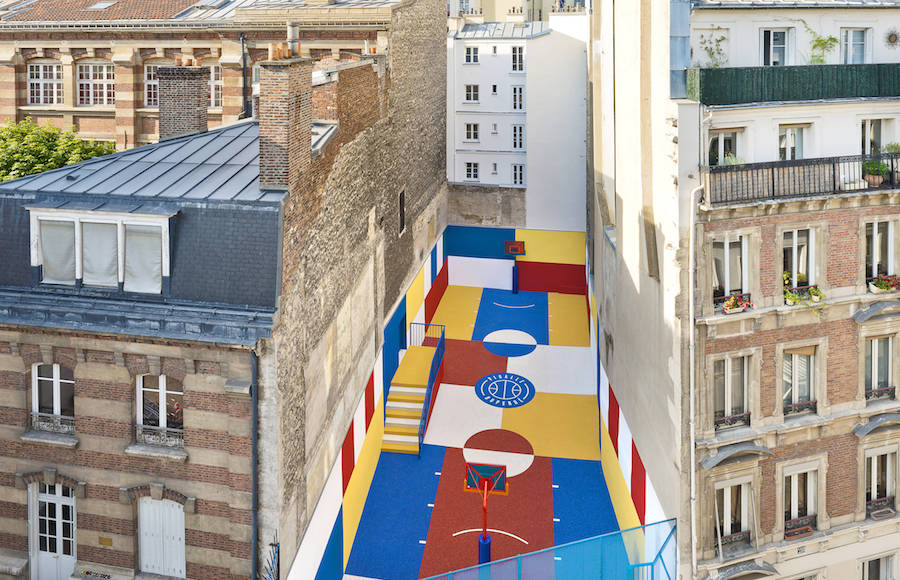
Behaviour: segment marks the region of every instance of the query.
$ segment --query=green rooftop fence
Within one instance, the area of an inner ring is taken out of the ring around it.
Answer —
[[[687,94],[690,99],[697,100],[706,105],[726,105],[763,102],[800,101],[831,99],[869,97],[873,98],[900,97],[900,63],[883,63],[885,64],[783,66],[719,68],[693,68],[687,70]]]

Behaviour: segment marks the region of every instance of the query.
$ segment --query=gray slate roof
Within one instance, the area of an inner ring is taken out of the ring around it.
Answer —
[[[305,0],[225,0],[202,0],[181,13],[176,17],[180,20],[197,21],[221,21],[234,19],[237,10],[252,9],[270,10],[275,9],[288,9],[295,10],[307,7]],[[320,5],[311,5],[307,8],[321,9],[326,8],[338,8],[342,9],[353,8],[377,8],[388,7],[399,4],[401,0],[334,0],[333,3],[324,6]]]
[[[691,0],[692,7],[696,9],[718,8],[737,9],[759,9],[764,8],[768,9],[783,8],[900,8],[900,0]]]
[[[546,22],[528,22],[519,24],[506,22],[487,22],[480,24],[466,24],[461,31],[456,32],[454,37],[458,39],[528,39],[550,33],[550,29]]]

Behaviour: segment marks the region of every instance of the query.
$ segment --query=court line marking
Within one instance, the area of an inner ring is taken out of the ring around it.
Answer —
[[[536,306],[536,304],[524,305],[507,305],[498,303],[494,301],[493,304],[498,307],[514,309],[519,309],[532,308]]]
[[[502,534],[513,538],[527,545],[529,544],[529,542],[514,534],[501,530],[497,529],[487,528],[487,531]],[[474,529],[461,530],[452,534],[453,538],[462,534],[474,532],[482,532],[482,528],[476,528]]]

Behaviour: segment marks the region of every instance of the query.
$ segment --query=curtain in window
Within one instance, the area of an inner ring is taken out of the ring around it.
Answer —
[[[100,223],[82,223],[82,243],[83,283],[87,285],[108,286],[117,286],[118,280],[117,247],[117,225]]]
[[[161,242],[161,228],[154,226],[125,225],[125,271],[124,290],[129,292],[156,293],[161,293],[162,265]]]
[[[736,357],[731,359],[731,407],[729,415],[738,415],[745,412],[744,405],[744,357]]]
[[[73,285],[75,281],[75,239],[74,222],[42,221],[40,225],[43,271],[43,282],[48,283]]]

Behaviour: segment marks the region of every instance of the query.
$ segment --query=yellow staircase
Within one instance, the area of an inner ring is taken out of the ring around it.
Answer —
[[[391,383],[386,403],[384,435],[382,445],[382,451],[418,454],[419,425],[423,411],[431,362],[435,352],[435,347],[411,346],[404,355]]]

